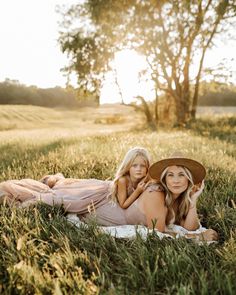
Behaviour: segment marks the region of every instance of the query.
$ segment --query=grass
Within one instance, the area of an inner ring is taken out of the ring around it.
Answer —
[[[218,244],[200,246],[188,240],[160,240],[153,234],[145,241],[138,236],[135,240],[119,240],[99,232],[96,226],[91,223],[89,227],[78,229],[68,223],[62,208],[54,208],[44,205],[23,209],[1,205],[0,224],[1,239],[0,244],[0,294],[236,294],[236,177],[236,148],[234,134],[229,132],[235,128],[236,117],[222,117],[217,122],[215,118],[199,119],[197,124],[190,126],[188,130],[161,131],[157,133],[135,131],[112,133],[100,135],[92,130],[82,136],[77,128],[71,129],[71,122],[65,121],[63,127],[59,126],[55,129],[43,126],[19,130],[7,130],[0,132],[0,180],[22,178],[38,178],[47,173],[61,172],[66,176],[82,178],[112,179],[117,166],[129,148],[138,145],[146,147],[150,152],[154,160],[168,156],[173,150],[180,149],[204,164],[208,171],[205,190],[199,201],[199,212],[203,226],[214,228],[219,232],[220,240]]]

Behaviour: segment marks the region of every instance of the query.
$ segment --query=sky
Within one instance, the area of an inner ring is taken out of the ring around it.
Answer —
[[[17,80],[26,85],[35,85],[44,88],[57,86],[64,86],[67,80],[60,71],[67,63],[67,57],[61,52],[57,42],[58,36],[60,15],[55,10],[56,5],[65,3],[69,4],[75,2],[71,0],[0,0],[0,38],[1,42],[0,51],[0,81],[7,79]]]
[[[67,56],[61,52],[57,40],[59,36],[59,24],[60,16],[56,11],[56,5],[61,5],[65,4],[69,6],[74,3],[79,2],[76,0],[0,0],[0,38],[1,42],[0,51],[0,82],[6,79],[17,80],[21,83],[28,86],[33,85],[42,88],[46,88],[58,86],[64,87],[66,84],[66,78],[60,70],[68,64]],[[140,57],[131,54],[131,52],[125,52],[116,58],[120,65],[119,72],[120,82],[122,86],[124,96],[131,98],[135,94],[143,94],[144,89],[148,89],[149,85],[138,85],[137,71],[143,67]],[[221,45],[212,52],[207,53],[205,65],[211,65],[226,57],[230,58],[234,57],[236,50],[236,42],[232,41]],[[102,90],[102,102],[119,100],[119,96],[109,74],[107,80]],[[236,70],[236,61],[234,61],[234,67]]]

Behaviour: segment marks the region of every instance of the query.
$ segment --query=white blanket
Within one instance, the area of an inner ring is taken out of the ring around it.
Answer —
[[[174,237],[167,233],[163,233],[158,231],[154,229],[148,229],[147,227],[140,225],[123,225],[119,226],[98,226],[98,227],[101,231],[110,235],[113,237],[118,238],[125,238],[132,239],[136,238],[137,234],[141,236],[145,240],[149,234],[153,234],[153,230],[157,236],[161,239],[166,237],[174,239]],[[177,225],[171,225],[167,227],[166,231],[177,233],[175,238],[185,237],[185,234],[198,234],[207,230],[206,229],[200,225],[199,229],[195,231],[189,231],[182,227]],[[74,224],[75,226],[79,228],[82,226],[86,226],[86,224],[80,220],[78,216],[75,214],[68,214],[67,216],[67,220]],[[202,244],[203,242],[194,239],[198,244]],[[207,244],[211,244],[212,243],[216,241],[208,241]]]

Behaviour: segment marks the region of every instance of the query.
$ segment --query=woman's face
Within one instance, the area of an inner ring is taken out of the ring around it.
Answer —
[[[165,180],[166,178],[166,184],[168,188],[172,193],[175,198],[176,198],[183,192],[187,189],[189,181],[187,177],[183,168],[179,166],[169,166],[167,170]]]

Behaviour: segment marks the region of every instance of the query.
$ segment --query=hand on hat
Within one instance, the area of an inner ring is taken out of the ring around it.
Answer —
[[[204,184],[204,180],[203,180],[200,185],[199,187],[199,185],[195,185],[192,190],[190,194],[191,196],[191,200],[193,201],[197,201],[198,198],[201,194],[202,193],[205,186]]]

